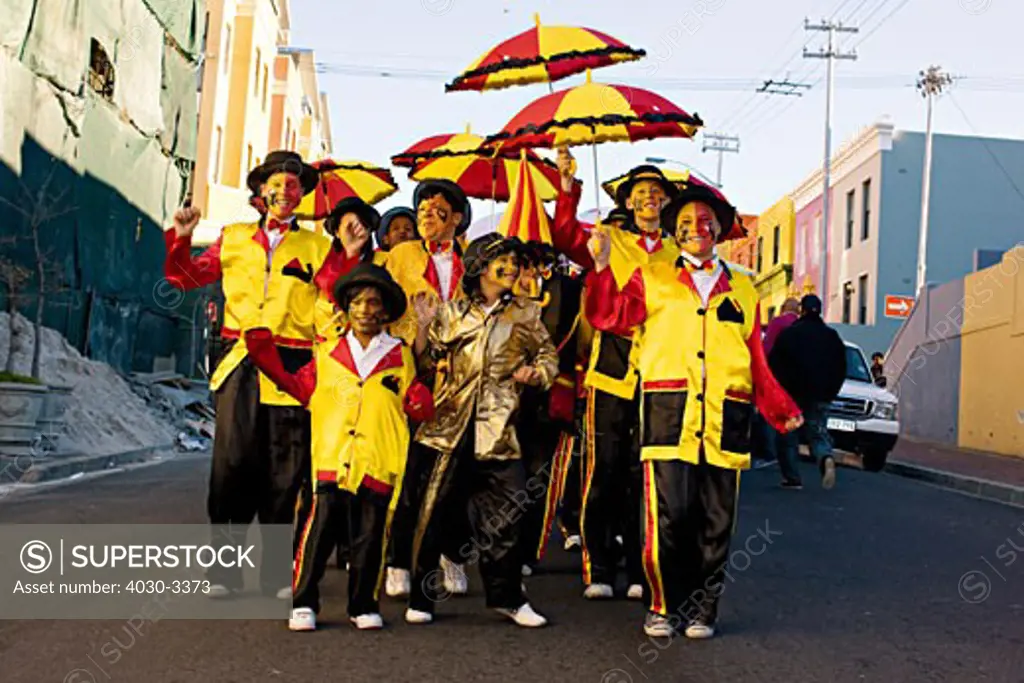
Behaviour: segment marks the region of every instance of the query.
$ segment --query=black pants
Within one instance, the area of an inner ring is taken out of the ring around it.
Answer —
[[[301,530],[304,526],[308,515],[312,509],[314,497],[311,481],[306,477],[300,493],[295,523],[297,530]],[[335,536],[335,559],[338,569],[344,569],[349,560],[348,539],[348,521],[335,525],[337,532]],[[297,532],[294,536],[293,547],[293,556],[298,553],[299,545],[302,539],[302,534]],[[340,504],[341,510],[337,515],[347,515],[348,505],[348,500],[344,499]]]
[[[211,525],[224,525],[225,532],[212,540],[215,545],[243,544],[248,526],[255,517],[260,524],[293,525],[299,509],[299,493],[310,474],[310,424],[308,412],[301,407],[263,405],[259,401],[259,373],[246,358],[230,375],[216,393],[216,426],[208,498],[208,514]],[[269,595],[291,584],[288,562],[280,562],[282,557],[293,557],[293,548],[269,543],[262,548],[263,563],[260,575],[261,590]],[[239,568],[226,569],[213,566],[208,575],[209,581],[237,590],[243,588],[243,578]]]
[[[409,608],[433,614],[436,602],[444,599],[442,573],[437,569],[444,537],[449,532],[446,521],[467,515],[471,537],[451,559],[458,563],[479,564],[488,607],[516,609],[527,602],[521,586],[521,557],[518,546],[525,507],[525,473],[521,460],[480,462],[475,459],[472,438],[465,438],[451,456],[435,453],[436,463],[429,486],[436,491],[436,497],[427,492],[420,521],[418,552],[415,556]],[[417,451],[430,450],[420,446]]]
[[[718,600],[724,589],[725,572],[736,515],[740,472],[703,464],[697,465],[679,461],[649,461],[644,463],[644,531],[643,562],[648,581],[648,610],[667,616],[677,615],[684,624],[699,618],[711,625],[717,617]]]
[[[388,565],[393,568],[413,570],[412,556],[414,539],[424,497],[438,454],[432,450],[419,447],[413,442],[410,447],[400,495],[393,519],[388,550]],[[463,511],[462,515],[452,514],[448,520],[449,526],[441,542],[441,553],[457,563],[462,563],[457,559],[460,550],[470,537],[466,516]]]
[[[356,494],[339,490],[337,486],[320,484],[314,493],[312,506],[303,530],[299,547],[294,560],[293,587],[293,608],[308,607],[318,613],[321,607],[319,585],[340,536],[346,536],[349,555],[348,588],[348,613],[350,617],[379,612],[379,591],[384,569],[384,550],[387,540],[388,509],[392,495],[361,487]]]
[[[586,585],[601,583],[614,586],[618,561],[625,552],[627,577],[630,584],[643,584],[644,574],[640,559],[640,509],[642,478],[639,457],[639,399],[625,400],[597,389],[589,389],[586,424],[585,477],[581,518],[583,554],[583,578]],[[621,552],[615,540],[616,535],[622,535],[624,543]]]

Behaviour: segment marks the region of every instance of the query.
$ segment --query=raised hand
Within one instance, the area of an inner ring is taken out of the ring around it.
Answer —
[[[173,220],[173,226],[177,237],[191,237],[201,218],[201,213],[197,207],[190,206],[181,208],[174,213]]]
[[[784,426],[784,433],[789,433],[801,427],[804,423],[804,419],[802,415],[797,415],[799,416],[789,418],[786,422]]]
[[[572,185],[574,181],[577,168],[576,162],[573,156],[569,151],[568,148],[563,146],[558,149],[556,159],[556,165],[561,178],[561,182],[563,191],[568,192],[572,189]]]
[[[416,314],[418,327],[422,330],[428,327],[435,317],[439,309],[439,301],[437,297],[429,292],[421,291],[412,296],[411,302]]]
[[[360,254],[369,239],[370,235],[368,230],[355,214],[350,213],[344,216],[338,229],[338,236],[346,251],[346,255],[350,258],[355,258]]]
[[[594,261],[596,271],[601,272],[609,265],[610,259],[611,243],[610,238],[604,227],[599,224],[594,227],[587,245],[588,249]]]

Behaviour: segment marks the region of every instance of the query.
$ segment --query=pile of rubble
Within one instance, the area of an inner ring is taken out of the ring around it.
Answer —
[[[204,450],[212,437],[213,413],[207,388],[174,375],[135,375],[127,379],[109,365],[83,357],[59,332],[43,327],[39,378],[46,384],[73,387],[64,417],[64,428],[59,441],[59,452],[91,455],[120,453],[139,449],[177,445],[180,450]],[[30,321],[15,313],[14,373],[30,374],[33,331]],[[0,313],[0,368],[6,367],[11,329],[11,319],[7,313]]]

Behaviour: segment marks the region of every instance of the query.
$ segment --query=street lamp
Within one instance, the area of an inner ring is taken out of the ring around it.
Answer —
[[[918,261],[917,268],[917,297],[920,298],[926,282],[927,248],[932,150],[932,125],[933,99],[940,94],[944,87],[952,83],[952,78],[937,66],[932,66],[925,72],[919,72],[920,77],[917,83],[917,87],[922,96],[927,99],[927,122],[922,190],[922,198]]]
[[[698,170],[686,163],[681,161],[659,157],[645,157],[645,163],[664,165],[665,164],[673,164],[681,166],[689,170],[692,174],[696,174],[701,180],[717,188],[721,189],[721,184],[711,180]]]

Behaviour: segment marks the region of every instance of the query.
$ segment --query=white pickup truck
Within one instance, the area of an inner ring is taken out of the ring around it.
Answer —
[[[895,445],[899,434],[898,411],[898,400],[893,394],[874,384],[868,364],[862,351],[857,345],[846,342],[847,377],[839,394],[831,404],[827,421],[827,427],[835,448],[861,455],[864,470],[874,472],[881,471],[884,467],[889,453]]]

